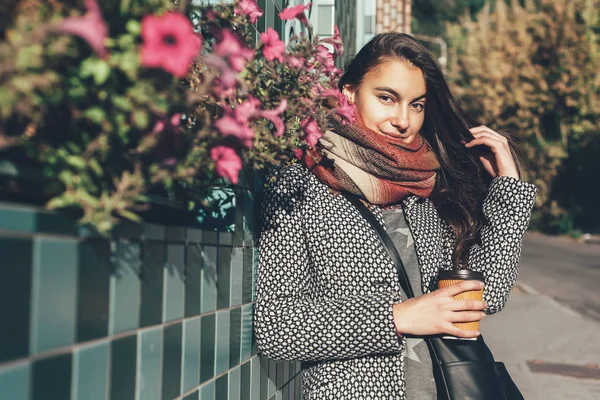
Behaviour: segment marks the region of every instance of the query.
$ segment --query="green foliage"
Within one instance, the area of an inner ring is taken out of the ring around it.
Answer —
[[[236,175],[240,159],[247,166],[258,169],[289,160],[305,135],[297,116],[312,115],[323,128],[327,115],[335,111],[321,107],[320,91],[329,88],[337,71],[327,70],[317,56],[318,37],[298,37],[289,51],[311,64],[311,68],[290,68],[281,55],[279,60],[267,60],[256,44],[255,27],[249,24],[247,16],[235,14],[232,5],[188,6],[194,28],[181,42],[192,48],[194,60],[188,75],[180,79],[182,74],[164,64],[157,66],[144,60],[142,47],[150,41],[143,34],[144,20],[156,22],[165,11],[178,11],[172,0],[97,1],[101,13],[79,9],[83,2],[18,0],[7,5],[0,1],[0,9],[11,12],[10,24],[0,30],[0,164],[6,161],[38,173],[41,178],[36,199],[50,208],[74,208],[82,211],[81,223],[94,225],[101,233],[108,233],[119,218],[137,221],[147,207],[148,195],[156,194],[204,209],[206,218],[218,218],[206,196],[212,187],[229,184],[222,177]],[[227,96],[216,94],[216,84],[223,73],[234,71],[223,53],[218,67],[207,62],[222,28],[242,36],[241,46],[248,55],[241,72],[237,69]],[[217,130],[215,122],[240,105],[254,99],[258,101],[252,116],[241,122],[254,133],[254,140],[243,142],[233,134],[225,135]],[[28,195],[29,186],[0,176],[0,198]],[[231,150],[220,169],[210,151],[219,146]],[[102,38],[106,51],[91,38],[81,33],[82,21]],[[65,18],[79,23],[79,37],[71,30],[63,30]],[[167,35],[153,50],[160,51],[175,38]],[[278,136],[276,126],[282,119],[286,135]],[[217,198],[210,200],[221,207],[228,202]],[[200,53],[193,43],[203,43]],[[104,39],[104,25],[108,32]]]
[[[523,5],[516,1],[496,3],[493,12],[488,5],[477,16],[475,22],[464,16],[459,23],[448,25],[448,36],[452,42],[453,54],[449,75],[466,111],[477,116],[480,122],[511,133],[519,142],[533,181],[541,188],[538,201],[540,215],[534,217],[534,227],[551,231],[553,221],[564,218],[566,204],[557,200],[555,187],[567,159],[573,153],[572,144],[587,136],[600,133],[600,76],[596,71],[600,64],[598,41],[594,31],[597,27],[598,0],[577,0],[566,2],[559,0],[540,0],[536,2],[528,1]]]

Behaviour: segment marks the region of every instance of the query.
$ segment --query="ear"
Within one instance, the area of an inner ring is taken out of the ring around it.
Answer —
[[[348,84],[344,86],[342,91],[343,95],[347,97],[350,103],[354,104],[355,103],[356,89],[352,86]]]

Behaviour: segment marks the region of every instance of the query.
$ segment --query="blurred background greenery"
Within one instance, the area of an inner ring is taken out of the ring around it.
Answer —
[[[541,188],[532,222],[532,228],[548,233],[578,236],[585,232],[600,233],[600,175],[597,170],[600,165],[600,58],[600,0],[414,0],[412,29],[415,34],[442,37],[448,45],[447,73],[462,107],[482,123],[509,133],[518,143],[529,172],[529,179]]]

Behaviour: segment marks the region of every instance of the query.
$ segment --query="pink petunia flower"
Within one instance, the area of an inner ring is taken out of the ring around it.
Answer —
[[[285,46],[284,42],[280,40],[279,35],[273,28],[269,27],[266,32],[260,34],[260,38],[264,45],[263,49],[263,53],[266,59],[270,61],[277,59],[281,62],[283,62],[283,54],[285,50]]]
[[[287,108],[287,99],[282,99],[280,103],[276,109],[272,110],[265,110],[260,113],[260,116],[272,122],[275,128],[275,136],[280,137],[284,134],[285,126],[283,121],[280,116]]]
[[[259,105],[260,105],[260,101],[254,97],[250,96],[248,100],[236,106],[233,113],[237,121],[241,123],[247,123],[250,119],[260,114]]]
[[[222,29],[215,35],[220,38],[214,48],[214,52],[218,55],[224,58],[227,58],[232,68],[235,72],[241,72],[244,68],[247,62],[253,58],[255,53],[254,50],[245,47],[240,37],[228,29]]]
[[[241,141],[243,145],[249,148],[253,147],[253,142],[255,135],[254,131],[249,127],[247,122],[242,122],[237,120],[234,116],[228,113],[215,122],[215,127],[225,136],[232,136],[236,137]]]
[[[332,45],[337,56],[338,56],[342,55],[344,51],[343,42],[340,36],[339,28],[335,24],[334,29],[334,36],[330,38],[326,38],[322,40],[320,41]]]
[[[189,19],[181,13],[168,12],[160,16],[152,15],[145,16],[142,21],[142,36],[144,41],[141,52],[141,64],[147,67],[161,68],[177,77],[182,77],[186,75],[193,60],[199,52],[202,45],[202,38],[193,31],[193,27]]]
[[[344,118],[350,123],[354,123],[356,116],[356,112],[357,110],[355,105],[349,101],[346,96],[342,95],[341,100],[339,107],[334,111],[338,114]],[[344,121],[341,123],[345,123]]]
[[[287,59],[287,63],[291,68],[296,69],[301,69],[304,65],[306,60],[302,57],[288,56]]]
[[[240,14],[247,15],[251,23],[254,25],[263,14],[263,10],[259,8],[255,0],[238,0],[237,5],[234,10],[235,14]]]
[[[311,116],[304,119],[301,123],[301,128],[306,134],[305,138],[308,144],[312,147],[316,147],[318,140],[322,137],[323,133],[320,129],[315,119]]]
[[[204,59],[205,64],[219,70],[219,75],[212,83],[211,89],[217,96],[222,97],[227,96],[233,92],[238,81],[236,72],[232,70],[229,64],[221,57],[215,54],[208,54]]]
[[[299,148],[292,149],[292,151],[294,155],[298,160],[302,160],[304,156],[304,152],[303,150]]]
[[[280,12],[279,15],[282,20],[287,20],[298,19],[302,24],[308,25],[308,20],[306,16],[305,11],[309,10],[312,3],[309,3],[305,5],[300,4],[300,5],[289,7]]]
[[[107,25],[103,19],[100,8],[95,0],[85,0],[85,4],[88,12],[82,17],[70,17],[63,20],[57,27],[58,31],[78,36],[87,41],[99,57],[104,58],[108,55],[104,42],[108,34],[108,29]]]
[[[216,171],[218,175],[227,179],[233,184],[237,184],[239,180],[239,173],[242,167],[242,163],[241,159],[236,152],[232,148],[225,146],[217,146],[211,149],[211,158],[215,163],[216,167]]]

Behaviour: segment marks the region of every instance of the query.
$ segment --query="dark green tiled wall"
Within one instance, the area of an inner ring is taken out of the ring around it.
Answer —
[[[120,234],[108,239],[85,235],[70,221],[41,209],[25,208],[14,204],[0,203],[0,240],[0,307],[4,317],[0,340],[0,398],[14,400],[152,400],[195,399],[235,400],[300,399],[298,365],[275,364],[259,356],[252,335],[253,295],[257,257],[253,236],[246,219],[255,214],[247,211],[252,199],[246,195],[235,210],[243,214],[234,233],[207,231],[199,227],[165,226],[154,224],[118,227]],[[52,221],[39,231],[33,221]]]

